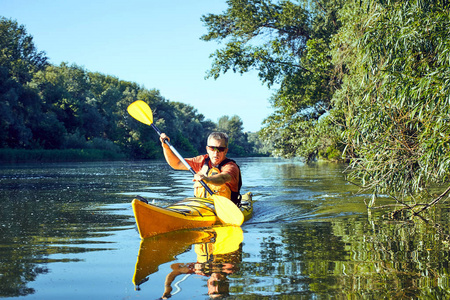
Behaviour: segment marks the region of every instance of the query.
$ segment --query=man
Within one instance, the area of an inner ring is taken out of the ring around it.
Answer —
[[[213,132],[208,136],[206,149],[208,154],[186,159],[187,162],[197,174],[194,175],[194,195],[197,197],[207,197],[208,195],[204,188],[199,181],[204,181],[215,194],[226,197],[238,206],[240,202],[240,188],[242,184],[240,170],[236,163],[232,160],[226,157],[228,150],[228,137],[225,133],[219,132]],[[166,134],[162,133],[160,137],[165,158],[168,164],[173,168],[177,170],[188,170],[185,166],[164,142],[165,139],[170,140]]]

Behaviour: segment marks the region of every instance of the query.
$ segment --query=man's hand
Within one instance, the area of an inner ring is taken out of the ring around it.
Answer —
[[[162,145],[166,144],[163,142],[166,140],[170,142],[170,138],[164,133],[161,133],[160,137],[160,141],[162,144]]]
[[[206,182],[207,182],[207,179],[208,177],[200,173],[198,173],[194,175],[193,181],[202,181],[202,180]]]

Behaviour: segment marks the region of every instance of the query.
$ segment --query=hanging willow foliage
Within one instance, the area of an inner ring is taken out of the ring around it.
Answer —
[[[353,157],[351,179],[360,181],[365,188],[386,192],[399,197],[419,192],[434,184],[448,181],[450,169],[450,38],[449,34],[450,18],[448,3],[440,1],[362,1],[361,5],[350,1],[342,13],[344,26],[336,38],[335,60],[350,71],[344,82],[343,90],[335,100],[346,106],[347,128],[345,132],[348,153]]]

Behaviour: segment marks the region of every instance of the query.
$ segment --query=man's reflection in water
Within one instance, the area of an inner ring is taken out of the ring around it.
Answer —
[[[218,298],[224,296],[228,296],[229,294],[229,281],[226,277],[226,276],[221,273],[212,273],[210,277],[207,282],[208,290],[208,296],[209,294],[211,298]]]
[[[219,299],[229,295],[229,280],[226,276],[234,273],[239,270],[239,265],[242,260],[242,243],[237,250],[231,253],[214,255],[213,243],[195,244],[195,251],[197,254],[197,263],[190,263],[186,264],[180,263],[175,263],[171,265],[173,271],[167,275],[165,283],[165,290],[162,299],[167,299],[171,297],[172,288],[172,284],[177,276],[183,274],[195,274],[208,277],[207,282],[208,295],[212,298]]]

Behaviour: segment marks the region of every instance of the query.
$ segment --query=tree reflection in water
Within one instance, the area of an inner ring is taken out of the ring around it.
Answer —
[[[164,161],[60,164],[6,167],[0,166],[0,297],[18,297],[34,293],[33,297],[45,298],[63,291],[66,299],[92,298],[98,290],[105,299],[157,298],[163,296],[166,276],[176,269],[179,274],[171,284],[173,299],[196,298],[207,294],[209,275],[215,272],[227,278],[221,281],[229,291],[229,299],[373,299],[377,298],[396,299],[449,299],[449,206],[444,202],[434,209],[433,215],[406,221],[389,219],[389,211],[367,210],[363,202],[370,195],[356,195],[356,190],[341,177],[344,166],[321,164],[306,165],[299,162],[272,158],[246,158],[239,161],[245,180],[245,191],[254,191],[256,201],[253,219],[243,224],[244,238],[237,254],[228,261],[200,261],[195,245],[217,244],[217,235],[206,230],[167,239],[166,246],[160,239],[158,255],[139,256],[138,262],[145,257],[152,257],[146,268],[137,268],[136,283],[143,290],[135,291],[130,281],[133,273],[140,241],[130,207],[131,200],[137,194],[144,195],[162,206],[191,195],[192,182],[190,176],[170,170]],[[184,281],[178,282],[186,277],[183,272],[193,274]],[[87,275],[85,267],[94,271]],[[158,281],[157,290],[151,285]],[[141,281],[149,278],[147,284]]]

